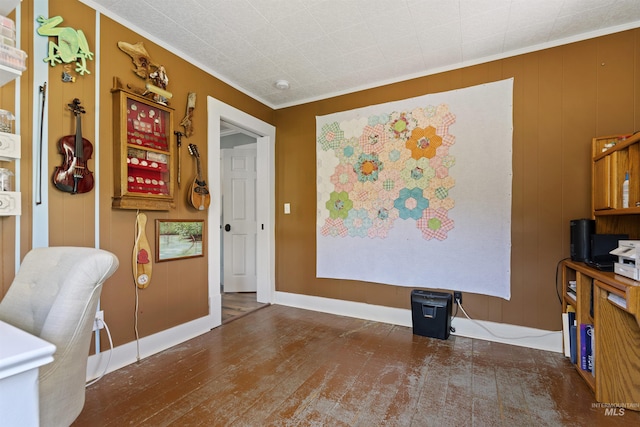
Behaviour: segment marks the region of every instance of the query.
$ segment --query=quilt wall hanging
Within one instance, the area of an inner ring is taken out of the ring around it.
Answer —
[[[513,78],[496,82],[316,117],[317,191],[317,252],[316,277],[359,280],[401,286],[456,290],[500,297],[510,299]]]

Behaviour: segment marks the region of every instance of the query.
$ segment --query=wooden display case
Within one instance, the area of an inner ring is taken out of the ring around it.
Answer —
[[[112,206],[119,209],[168,210],[174,207],[174,147],[172,140],[174,134],[173,119],[173,109],[122,89],[116,88],[112,90],[114,114],[113,120],[114,148],[114,194]]]

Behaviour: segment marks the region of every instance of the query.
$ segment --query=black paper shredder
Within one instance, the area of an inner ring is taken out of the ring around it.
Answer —
[[[452,303],[452,295],[448,293],[428,291],[426,290],[412,290],[411,298],[413,333],[417,335],[447,340],[450,334]]]

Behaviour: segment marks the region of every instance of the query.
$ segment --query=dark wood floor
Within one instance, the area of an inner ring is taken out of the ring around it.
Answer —
[[[206,334],[107,375],[87,390],[85,408],[73,426],[112,426],[135,425],[162,426],[522,426],[621,426],[640,425],[640,414],[627,410],[623,416],[605,416],[604,409],[595,407],[593,394],[566,359],[560,354],[453,336],[445,341],[413,335],[409,328],[272,305],[225,324]]]

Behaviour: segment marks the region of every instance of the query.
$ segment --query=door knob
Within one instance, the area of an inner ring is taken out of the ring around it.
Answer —
[[[226,224],[225,227],[225,231],[229,232],[231,229],[231,228],[230,224]]]

